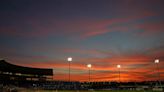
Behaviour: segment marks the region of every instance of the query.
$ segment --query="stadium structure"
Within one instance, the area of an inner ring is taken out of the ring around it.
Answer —
[[[31,81],[31,83],[44,81],[48,81],[53,80],[53,69],[49,69],[37,68],[26,67],[12,64],[7,62],[4,60],[0,60],[0,82],[4,84],[10,84],[21,85],[26,83],[30,83]]]

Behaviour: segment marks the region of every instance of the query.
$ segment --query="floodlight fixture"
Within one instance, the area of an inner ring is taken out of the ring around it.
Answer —
[[[121,68],[121,65],[117,65],[117,68]]]
[[[67,61],[71,62],[69,61],[72,61],[72,57],[69,57],[68,56]]]
[[[154,63],[159,63],[159,59],[155,59]]]
[[[90,64],[88,64],[87,67],[90,68],[93,66]]]

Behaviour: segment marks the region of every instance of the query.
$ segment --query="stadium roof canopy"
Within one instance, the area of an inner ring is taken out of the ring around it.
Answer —
[[[53,70],[51,69],[38,68],[34,68],[21,66],[16,65],[12,64],[9,63],[4,60],[0,60],[0,71],[5,72],[17,73],[26,74],[41,75],[48,75],[52,76],[53,74]]]

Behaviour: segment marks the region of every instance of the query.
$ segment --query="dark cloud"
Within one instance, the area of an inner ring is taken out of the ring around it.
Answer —
[[[155,74],[154,65],[154,59],[159,59],[160,63],[159,67],[161,68],[161,76],[164,76],[163,73],[164,47],[164,35],[163,31],[164,27],[163,17],[164,13],[161,11],[164,11],[163,0],[91,0],[34,0],[1,0],[0,5],[0,58],[7,58],[8,61],[15,64],[26,66],[39,67],[39,68],[44,67],[44,68],[51,67],[55,69],[57,73],[55,77],[58,79],[64,80],[65,75],[67,74],[66,70],[67,66],[67,57],[71,56],[73,57],[72,68],[72,73],[75,80],[87,80],[87,75],[88,69],[86,68],[86,64],[90,63],[93,65],[92,69],[93,75],[93,79],[98,80],[117,80],[117,73],[118,71],[116,67],[117,63],[122,65],[122,77],[124,81],[132,80],[136,80],[140,81],[147,78],[149,80],[155,80],[156,77],[150,74]]]

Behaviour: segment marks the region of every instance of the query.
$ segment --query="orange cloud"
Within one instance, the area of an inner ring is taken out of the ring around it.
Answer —
[[[117,64],[121,64],[121,81],[140,81],[151,80],[155,80],[158,78],[155,76],[157,72],[156,67],[154,64],[153,59],[134,57],[136,58],[129,57],[128,59],[128,57],[124,59],[119,58],[107,59],[100,59],[96,60],[96,59],[91,60],[91,62],[94,62],[93,66],[91,69],[91,77],[92,81],[118,81],[118,70],[116,66]],[[67,81],[69,79],[65,76],[68,76],[68,66],[67,62],[64,62],[62,61],[57,63],[53,62],[36,62],[30,63],[27,65],[22,65],[25,66],[35,67],[42,68],[53,68],[54,70],[54,79],[57,80],[63,80]],[[71,67],[71,80],[74,81],[88,81],[88,69],[85,64],[80,63],[76,62],[72,62]],[[162,66],[160,64],[159,67],[161,67],[160,71],[160,75],[162,79],[163,78],[164,70]],[[109,62],[112,60],[114,62]],[[102,64],[102,65],[99,64],[103,63]]]

